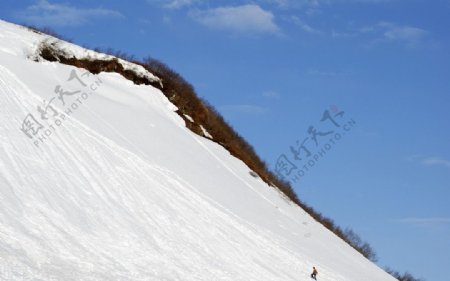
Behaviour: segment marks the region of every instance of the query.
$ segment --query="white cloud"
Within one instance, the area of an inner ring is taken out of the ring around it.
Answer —
[[[40,25],[59,26],[75,26],[84,24],[95,18],[100,17],[116,18],[124,16],[117,11],[101,8],[81,9],[65,4],[53,4],[46,0],[40,0],[28,7],[23,11],[18,13],[17,16],[28,23]]]
[[[442,166],[448,168],[450,168],[450,161],[442,158],[436,157],[428,157],[430,158],[426,158],[422,159],[421,163],[424,165],[429,166]]]
[[[265,108],[260,106],[255,105],[241,104],[239,105],[228,105],[219,107],[220,110],[225,113],[238,113],[242,114],[259,115],[267,113],[269,111]]]
[[[447,168],[450,168],[450,160],[445,159],[441,157],[425,157],[422,155],[412,155],[408,157],[407,156],[406,160],[412,162],[420,164],[426,166],[439,166]]]
[[[401,41],[405,42],[409,44],[413,44],[417,43],[422,40],[427,33],[425,30],[416,27],[410,26],[400,26],[392,23],[386,22],[382,22],[377,25],[385,30],[383,34],[385,39],[390,40],[397,41]]]
[[[259,5],[250,4],[246,5],[231,7],[221,7],[205,10],[198,10],[189,12],[191,17],[198,22],[210,28],[215,29],[227,30],[239,33],[269,33],[276,34],[281,31],[274,21],[274,15],[269,11],[264,10]]]

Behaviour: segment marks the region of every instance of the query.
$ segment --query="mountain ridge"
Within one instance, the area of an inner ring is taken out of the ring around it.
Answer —
[[[177,108],[157,88],[135,84],[114,73],[100,73],[88,79],[100,79],[103,83],[69,114],[62,125],[37,149],[19,127],[28,114],[39,116],[36,108],[55,98],[55,88],[75,88],[70,78],[74,72],[80,76],[84,73],[68,65],[46,62],[36,63],[26,58],[38,48],[41,38],[10,24],[0,22],[0,36],[4,39],[0,51],[2,66],[0,70],[1,95],[2,145],[0,152],[0,195],[4,203],[0,209],[0,254],[1,274],[16,280],[296,280],[301,276],[308,277],[312,265],[318,266],[320,280],[395,280],[316,222],[299,207],[289,203],[262,180],[249,175],[249,168],[241,161],[231,156],[222,146],[194,134],[186,128],[186,121],[175,112]],[[67,113],[67,107],[60,104],[54,106],[58,115]],[[67,104],[71,107],[75,99],[67,94]],[[87,85],[93,80],[83,80]]]

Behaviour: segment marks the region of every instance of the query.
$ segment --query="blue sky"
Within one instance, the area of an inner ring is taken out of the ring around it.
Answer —
[[[320,120],[325,110],[332,112],[345,111],[341,121],[352,119],[355,123],[305,174],[294,186],[300,197],[343,227],[350,226],[377,250],[380,266],[388,265],[400,271],[409,271],[428,280],[446,280],[450,274],[450,140],[450,33],[450,0],[296,0],[213,1],[201,0],[151,0],[117,1],[1,0],[0,17],[5,20],[50,27],[76,43],[87,46],[119,49],[140,57],[151,56],[162,60],[180,73],[195,86],[199,94],[215,106],[239,133],[250,142],[265,161],[274,169],[279,156],[283,154],[298,168],[305,164],[295,159],[290,147],[310,136],[306,130],[313,125],[320,133],[343,130]],[[328,137],[319,136],[320,148],[328,141]]]

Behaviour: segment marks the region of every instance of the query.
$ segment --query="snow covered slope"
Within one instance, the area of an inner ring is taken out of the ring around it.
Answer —
[[[174,112],[175,108],[160,91],[150,86],[136,86],[118,74],[108,73],[93,75],[84,70],[57,63],[35,62],[27,58],[33,55],[39,43],[48,37],[0,20],[0,280],[257,280],[308,280],[313,265],[319,269],[318,281],[388,281],[394,279],[362,256],[261,180],[250,175],[248,167],[214,142],[196,135],[186,128],[183,120]],[[80,56],[101,56],[64,42],[64,47]],[[152,76],[141,69],[135,68],[144,75]]]

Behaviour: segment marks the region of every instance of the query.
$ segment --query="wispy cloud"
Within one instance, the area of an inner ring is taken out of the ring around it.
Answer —
[[[396,1],[397,0],[334,0],[330,1],[327,2],[331,2],[347,2],[364,3],[384,3]],[[323,0],[322,2],[324,2]]]
[[[422,40],[426,36],[427,32],[423,29],[411,26],[403,25],[404,26],[394,24],[389,22],[381,22],[377,25],[383,29],[384,29],[383,34],[386,40],[396,41],[400,41],[404,42],[408,44],[416,44]]]
[[[147,2],[152,3],[161,4],[163,8],[170,9],[178,9],[194,5],[199,3],[206,2],[203,0],[147,0]]]
[[[264,98],[271,99],[278,99],[282,96],[277,92],[271,91],[265,91],[267,92],[263,92],[262,95]]]
[[[293,16],[289,19],[302,30],[305,32],[313,34],[320,34],[323,33],[319,30],[311,26],[302,20],[297,16]]]
[[[448,168],[450,168],[450,160],[442,159],[444,158],[434,157],[430,157],[422,159],[421,163],[424,165],[429,166],[440,166]]]
[[[230,105],[220,106],[219,109],[224,113],[237,113],[242,114],[257,115],[261,115],[267,113],[268,113],[268,109],[257,105],[240,104],[238,105]]]
[[[17,13],[17,17],[29,23],[38,25],[61,26],[76,26],[85,24],[94,19],[99,17],[108,18],[119,18],[124,16],[120,13],[113,10],[101,8],[95,8],[85,9],[79,8],[65,4],[53,4],[46,0],[40,0],[28,7],[23,11]]]
[[[352,28],[345,30],[337,31],[333,29],[331,32],[331,36],[337,39],[360,38],[368,40],[370,47],[381,43],[397,43],[402,44],[407,47],[416,47],[424,43],[426,38],[429,33],[425,30],[418,27],[407,25],[402,25],[395,23],[382,21],[375,24]]]
[[[323,4],[330,4],[337,1],[323,0],[241,0],[239,1],[234,1],[235,3],[239,3],[243,5],[249,4],[266,5],[272,5],[279,8],[283,9],[292,8],[308,8],[317,7]],[[162,7],[172,9],[177,9],[195,5],[200,4],[210,4],[215,3],[207,0],[206,0],[147,0],[147,2],[152,3],[160,4]],[[364,2],[364,0],[344,0],[347,1]],[[368,1],[378,1],[376,0],[365,0]],[[342,2],[341,0],[337,2]]]
[[[200,23],[212,29],[226,30],[238,33],[256,33],[261,34],[263,33],[276,34],[280,33],[280,29],[274,21],[274,15],[269,11],[264,10],[260,6],[253,4],[238,6],[230,7],[221,7],[205,10],[199,10],[191,11],[190,14],[191,18]]]
[[[441,217],[425,218],[418,218],[412,217],[410,218],[406,218],[398,219],[394,220],[395,222],[412,225],[419,226],[430,226],[434,225],[435,226],[450,225],[450,218]]]
[[[283,9],[290,8],[298,8],[311,7],[318,6],[320,2],[319,0],[263,0],[259,2],[263,2],[270,3],[274,4],[280,8],[285,8]]]
[[[312,76],[329,77],[329,78],[333,77],[344,76],[349,74],[344,72],[330,71],[320,70],[312,68],[307,70],[307,74]]]
[[[431,157],[426,157],[419,155],[413,155],[408,157],[407,156],[406,160],[411,162],[418,163],[425,166],[438,166],[450,169],[450,160],[448,160],[442,157],[433,156]]]
[[[371,45],[384,42],[395,42],[403,44],[408,47],[416,47],[420,45],[424,40],[429,33],[425,30],[417,27],[406,25],[400,25],[395,23],[383,21],[371,26],[366,26],[359,29],[353,34],[360,35],[366,35],[376,38],[372,40]]]
[[[352,38],[357,36],[361,33],[360,32],[350,31],[337,31],[333,29],[331,32],[331,37],[336,38]]]
[[[276,5],[281,8],[317,8],[324,5],[329,5],[347,3],[362,3],[373,4],[391,2],[396,0],[260,0],[261,2],[272,3]]]

